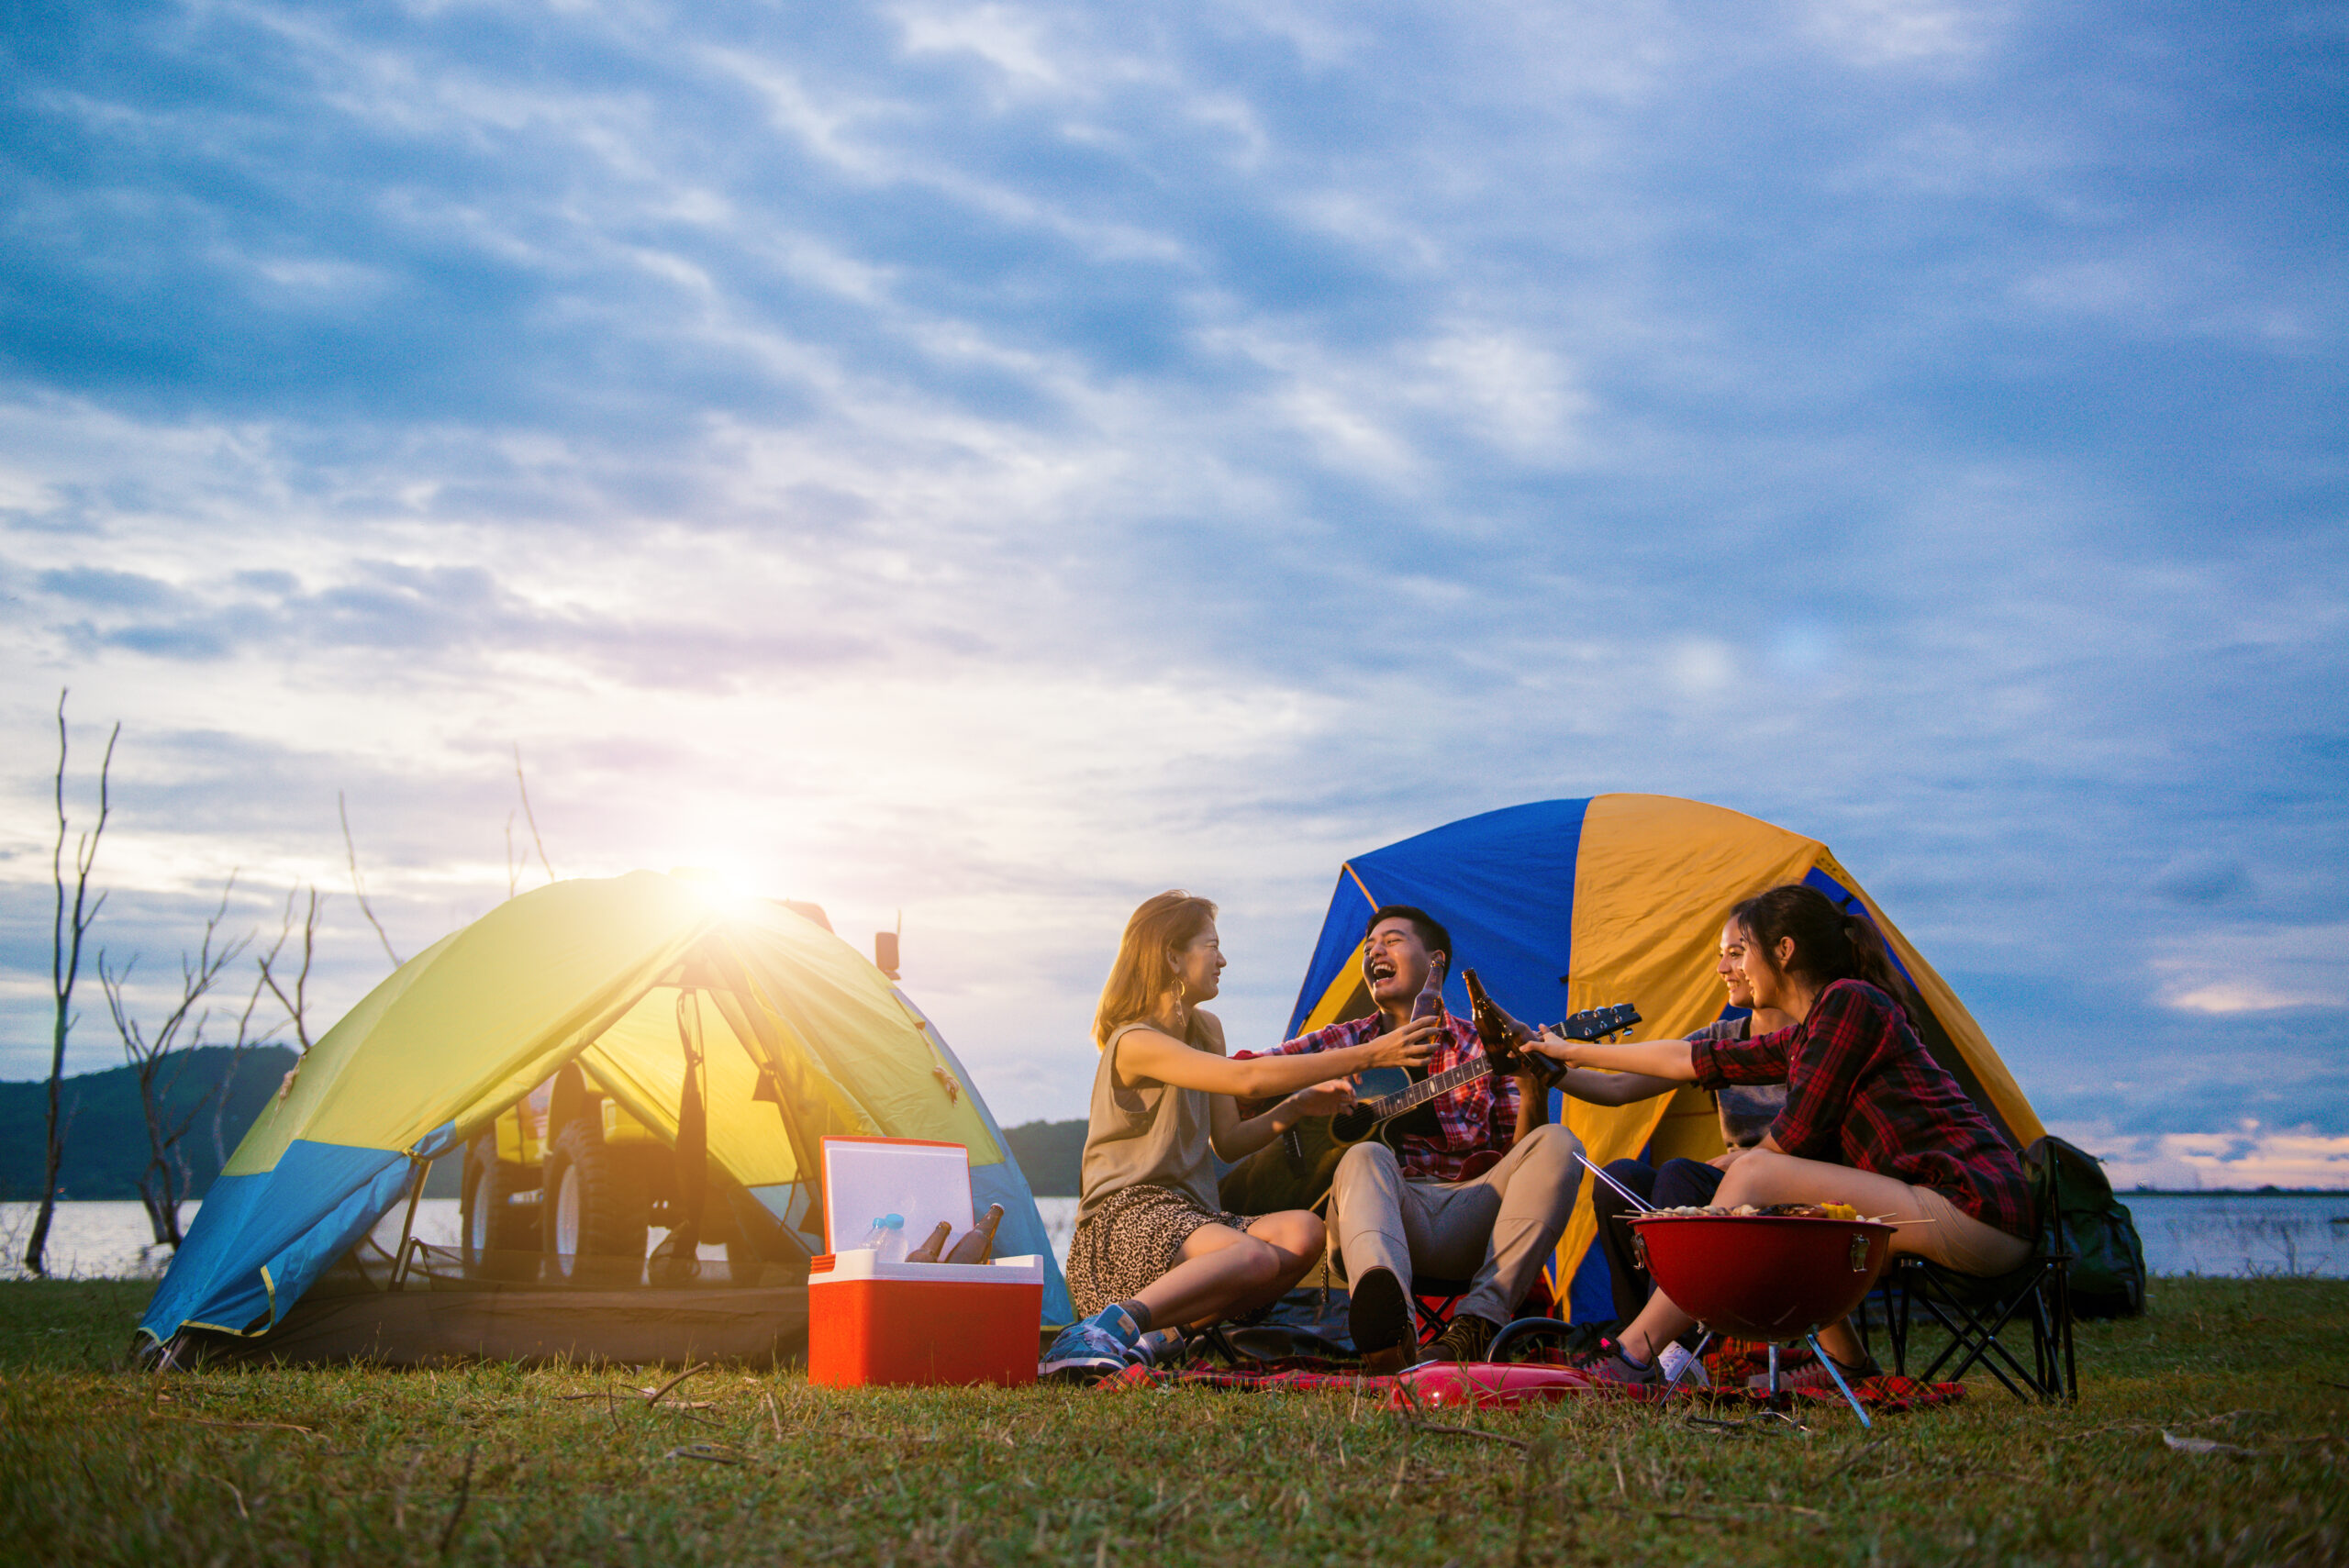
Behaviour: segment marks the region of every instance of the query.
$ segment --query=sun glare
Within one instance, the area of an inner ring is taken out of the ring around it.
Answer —
[[[669,875],[697,884],[711,901],[733,911],[740,911],[773,896],[762,885],[769,881],[739,858],[707,854],[671,868]]]

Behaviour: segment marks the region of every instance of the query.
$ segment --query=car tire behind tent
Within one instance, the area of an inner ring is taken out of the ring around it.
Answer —
[[[551,1141],[544,1164],[541,1230],[549,1279],[560,1282],[607,1283],[607,1270],[579,1267],[582,1257],[629,1260],[640,1267],[646,1252],[650,1204],[638,1162],[606,1144],[597,1123],[583,1117],[564,1124]]]
[[[483,1134],[467,1146],[463,1160],[461,1207],[461,1256],[467,1268],[495,1278],[528,1278],[536,1274],[536,1254],[540,1249],[539,1204],[516,1204],[513,1198],[536,1185],[529,1168],[498,1161],[495,1134]]]

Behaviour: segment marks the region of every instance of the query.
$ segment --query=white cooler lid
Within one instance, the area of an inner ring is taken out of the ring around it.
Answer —
[[[983,1264],[929,1264],[881,1262],[874,1250],[853,1249],[832,1255],[829,1269],[818,1268],[809,1277],[810,1287],[849,1280],[993,1284],[1041,1284],[1042,1277],[1042,1259],[1040,1254],[998,1258]]]
[[[827,1249],[836,1254],[860,1248],[876,1219],[894,1212],[904,1218],[896,1255],[920,1244],[942,1220],[957,1238],[974,1224],[967,1148],[962,1144],[899,1139],[827,1137],[822,1140]]]

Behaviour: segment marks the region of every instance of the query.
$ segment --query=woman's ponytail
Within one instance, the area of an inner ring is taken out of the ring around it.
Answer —
[[[1887,993],[1913,1022],[1923,1016],[1920,999],[1896,962],[1877,927],[1863,915],[1854,914],[1842,917],[1842,933],[1852,954],[1852,974]]]
[[[1820,989],[1840,979],[1857,978],[1885,992],[1914,1021],[1924,1016],[1921,1002],[1900,971],[1876,926],[1863,913],[1846,913],[1816,888],[1801,884],[1783,884],[1740,902],[1729,917],[1745,929],[1763,959],[1776,967],[1776,955],[1782,941],[1792,940],[1794,951],[1783,969],[1799,973]]]

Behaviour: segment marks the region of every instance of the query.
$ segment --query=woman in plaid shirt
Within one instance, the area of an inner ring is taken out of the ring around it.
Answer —
[[[1729,1166],[1715,1201],[1720,1206],[1842,1202],[1865,1214],[1911,1222],[1894,1232],[1893,1251],[1918,1253],[1958,1272],[1987,1277],[2010,1272],[2029,1260],[2035,1223],[2028,1184],[2017,1155],[1950,1074],[1931,1057],[1909,1020],[1913,996],[1869,920],[1842,912],[1815,889],[1790,884],[1744,900],[1730,917],[1749,937],[1748,975],[1756,1006],[1773,1006],[1802,1021],[1751,1040],[1664,1040],[1604,1046],[1542,1038],[1541,1050],[1568,1064],[1695,1082],[1708,1088],[1785,1081],[1787,1104],[1762,1144]],[[1616,1382],[1657,1380],[1654,1354],[1694,1322],[1660,1292],[1589,1370]],[[1850,1377],[1875,1371],[1848,1327],[1839,1325],[1820,1336],[1829,1352]]]

